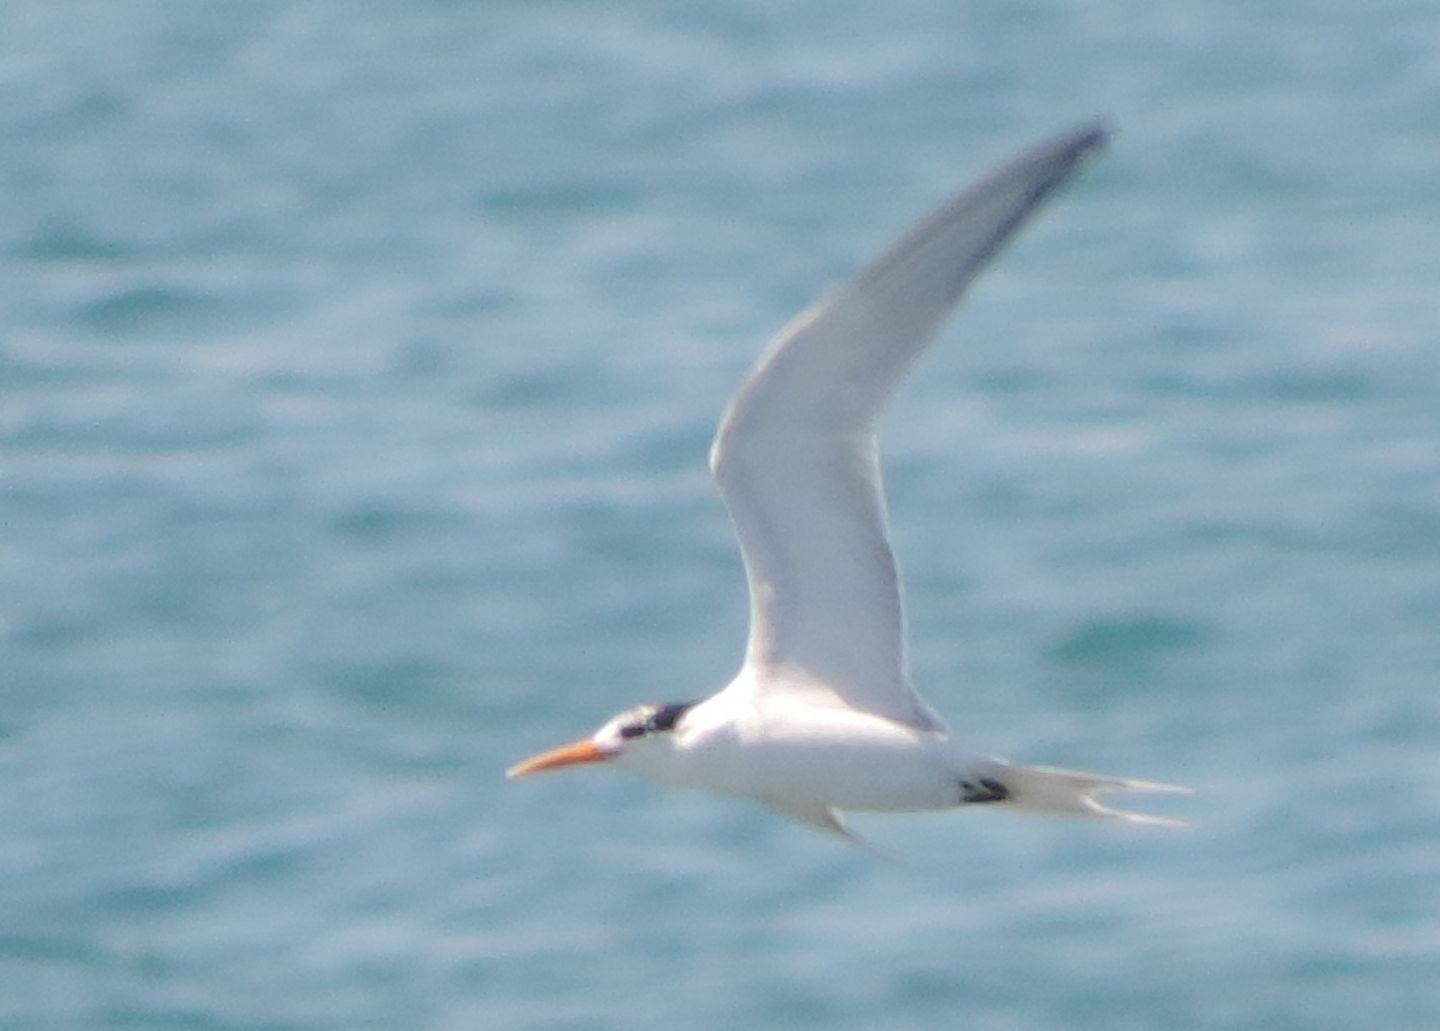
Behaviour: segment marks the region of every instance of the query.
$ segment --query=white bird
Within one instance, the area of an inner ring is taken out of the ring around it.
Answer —
[[[887,516],[874,425],[883,406],[965,289],[1042,202],[1108,139],[1102,124],[1075,129],[1029,149],[962,191],[850,282],[826,293],[779,333],[728,404],[709,459],[740,541],[750,593],[750,630],[743,666],[729,686],[700,702],[635,707],[613,718],[592,735],[511,766],[509,778],[580,763],[607,762],[666,783],[755,800],[790,818],[851,838],[842,811],[921,811],[980,805],[1170,825],[1167,818],[1105,807],[1094,796],[1107,791],[1184,791],[1166,784],[1029,765],[966,751],[952,743],[942,720],[913,689],[908,674],[899,579],[887,532]]]

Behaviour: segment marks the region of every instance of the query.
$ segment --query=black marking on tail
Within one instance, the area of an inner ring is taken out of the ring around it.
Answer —
[[[959,785],[962,792],[962,802],[967,803],[990,803],[1004,801],[1010,797],[1010,792],[1008,788],[997,780],[987,777],[982,777],[976,782],[962,780]]]

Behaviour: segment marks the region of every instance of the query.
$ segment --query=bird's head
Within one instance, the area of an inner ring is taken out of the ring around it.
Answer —
[[[536,755],[509,768],[506,777],[512,778],[575,764],[610,761],[643,769],[662,761],[672,751],[676,726],[694,703],[641,704],[610,719],[592,735]]]

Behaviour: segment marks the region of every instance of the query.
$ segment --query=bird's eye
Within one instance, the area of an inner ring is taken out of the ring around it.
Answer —
[[[662,705],[647,705],[638,707],[623,715],[625,722],[619,727],[619,734],[622,739],[628,740],[659,732],[667,732],[673,730],[678,720],[695,703],[674,703]]]

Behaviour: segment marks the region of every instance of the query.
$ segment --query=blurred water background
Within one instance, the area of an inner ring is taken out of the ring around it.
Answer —
[[[0,1026],[13,1029],[908,1028],[1440,1027],[1440,57],[1440,6],[1417,0],[1266,2],[452,2],[7,0],[0,20]],[[737,667],[745,626],[742,571],[703,460],[719,409],[772,330],[976,173],[1034,139],[1095,115],[1111,116],[1121,134],[981,284],[885,421],[896,544],[907,576],[916,681],[963,738],[1009,756],[1192,784],[1191,832],[1170,835],[989,813],[855,819],[900,860],[883,861],[736,802],[671,792],[600,770],[506,784],[503,767],[640,701],[701,697]]]

